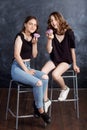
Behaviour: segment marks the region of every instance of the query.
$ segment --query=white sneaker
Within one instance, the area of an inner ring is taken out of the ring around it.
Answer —
[[[47,114],[48,110],[48,109],[51,104],[51,100],[48,99],[48,100],[44,102],[44,109]]]
[[[70,90],[70,88],[68,86],[65,90],[61,90],[61,92],[58,99],[59,101],[63,101],[66,100],[67,97]]]

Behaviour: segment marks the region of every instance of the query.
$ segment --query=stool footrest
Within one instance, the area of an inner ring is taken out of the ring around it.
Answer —
[[[75,101],[79,100],[79,98],[77,99],[67,99],[63,101],[59,101],[58,99],[56,100],[54,99],[50,101],[54,102],[66,102],[71,101]]]
[[[28,115],[24,115],[18,116],[13,113],[11,109],[9,109],[9,111],[12,116],[16,118],[16,117],[21,118],[25,118],[34,117],[34,115],[32,114]]]

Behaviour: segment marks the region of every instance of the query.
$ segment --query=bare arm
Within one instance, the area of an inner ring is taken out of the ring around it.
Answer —
[[[48,54],[49,53],[51,53],[53,47],[52,46],[52,41],[53,40],[49,39],[47,41],[47,46],[46,46]]]
[[[38,38],[34,37],[32,40],[32,45],[33,43],[32,48],[32,54],[34,58],[37,56],[38,52],[37,46]]]
[[[47,46],[46,46],[48,54],[49,53],[51,53],[53,47],[52,46],[52,40],[54,37],[53,33],[49,34],[46,34],[47,38],[48,38],[47,41]]]
[[[18,36],[15,41],[14,50],[14,57],[18,63],[24,71],[30,74],[33,74],[34,72],[27,69],[27,68],[23,62],[23,60],[20,55],[22,45],[22,41],[20,37],[21,36]]]
[[[71,52],[73,63],[73,68],[75,72],[79,73],[80,72],[80,68],[77,66],[76,62],[76,58],[75,49],[73,48],[72,47]]]

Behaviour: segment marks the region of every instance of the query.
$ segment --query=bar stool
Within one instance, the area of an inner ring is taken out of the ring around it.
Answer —
[[[79,102],[78,91],[78,87],[77,74],[73,71],[75,70],[70,69],[69,70],[65,72],[63,76],[62,75],[63,78],[72,79],[73,87],[73,98],[64,100],[64,102],[74,102],[74,106],[76,111],[77,117],[78,119],[79,117]],[[52,77],[51,84],[51,97],[50,98],[52,102],[59,102],[58,97],[57,99],[53,99],[53,88],[54,90],[53,85],[53,79]],[[51,114],[52,109],[51,111],[52,107],[52,106],[51,105],[50,111],[50,116]],[[62,102],[63,102],[63,101],[62,100]]]
[[[14,117],[16,118],[16,129],[18,129],[18,119],[21,118],[27,118],[34,117],[34,115],[33,114],[25,115],[19,115],[19,104],[20,94],[27,93],[32,91],[32,88],[30,88],[24,89],[29,86],[26,85],[13,80],[10,80],[9,88],[8,95],[7,103],[6,114],[6,119],[7,121],[8,113],[8,112]],[[17,100],[16,113],[13,112],[10,106],[10,104],[11,92],[12,86],[14,83],[17,87],[16,86],[17,90]]]

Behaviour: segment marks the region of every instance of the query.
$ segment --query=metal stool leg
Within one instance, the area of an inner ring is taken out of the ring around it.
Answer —
[[[53,81],[53,77],[51,80],[51,86],[50,90],[51,94],[50,92],[50,99],[52,103],[52,101],[53,93],[53,89],[52,85]],[[51,105],[49,111],[49,116],[51,117],[52,105],[51,103]]]
[[[77,76],[76,77],[76,100],[77,98],[76,103],[76,107],[77,111],[76,109],[77,113],[77,118],[79,118],[79,105],[78,92],[78,87]]]
[[[19,112],[19,97],[20,89],[20,85],[18,85],[17,90],[17,104],[16,117],[16,129],[18,129],[18,124]]]
[[[76,78],[77,76],[73,70],[72,74],[73,72],[73,83],[74,95],[74,99],[76,99]],[[76,110],[76,101],[74,101],[74,106]]]
[[[74,93],[74,99],[76,99],[74,102],[74,106],[77,114],[77,118],[79,118],[79,105],[78,92],[78,88],[77,75],[74,71],[73,74],[73,81]]]
[[[11,89],[12,81],[11,79],[9,86],[8,97],[7,102],[6,115],[6,119],[7,121],[9,107],[10,95]]]

